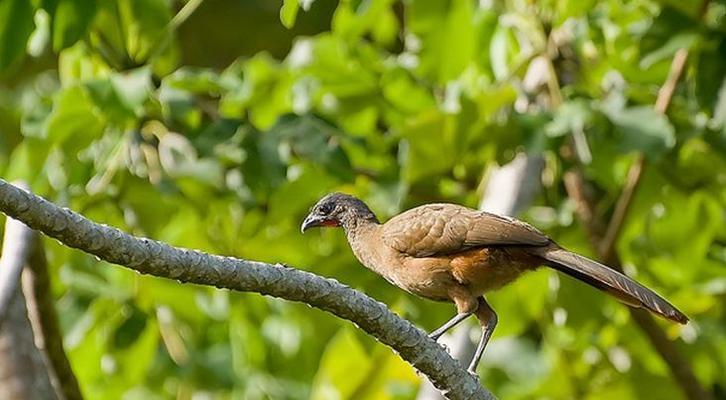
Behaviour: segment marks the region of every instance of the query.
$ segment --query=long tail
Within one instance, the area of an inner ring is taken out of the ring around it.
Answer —
[[[602,264],[558,247],[551,246],[538,250],[537,255],[547,260],[549,266],[606,292],[627,304],[636,307],[643,307],[658,315],[670,320],[683,324],[688,322],[689,318],[664,299],[651,290],[622,274]]]

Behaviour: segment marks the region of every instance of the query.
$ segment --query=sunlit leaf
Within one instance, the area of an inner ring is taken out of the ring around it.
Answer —
[[[98,136],[103,128],[103,120],[98,115],[94,105],[88,94],[82,87],[76,86],[67,89],[59,93],[54,100],[53,109],[47,121],[45,129],[45,135],[52,143],[62,143],[72,138],[75,146],[80,147]]]
[[[315,378],[311,399],[346,398],[350,396],[366,377],[371,366],[371,361],[365,350],[351,332],[343,328],[328,345],[321,361],[321,365]]]
[[[297,15],[299,8],[299,0],[284,0],[280,12],[280,19],[282,23],[285,27],[289,29],[294,26]]]

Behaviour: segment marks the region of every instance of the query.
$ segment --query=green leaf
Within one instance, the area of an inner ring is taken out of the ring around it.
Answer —
[[[220,75],[211,69],[190,67],[182,67],[170,75],[164,78],[164,84],[176,89],[181,89],[189,92],[212,95],[217,95],[221,93],[224,87]]]
[[[119,12],[126,34],[125,38],[127,51],[130,57],[137,62],[144,62],[150,56],[152,51],[166,39],[165,35],[168,34],[165,29],[171,18],[169,7],[169,2],[162,0],[119,0],[118,5]]]
[[[111,75],[111,82],[122,104],[134,113],[138,117],[142,117],[144,103],[148,100],[152,90],[151,71],[149,67],[144,67],[133,70]]]
[[[411,31],[425,38],[420,56],[420,70],[426,74],[432,76],[438,83],[445,83],[459,76],[472,61],[477,50],[478,40],[477,34],[478,28],[477,21],[474,17],[473,1],[453,1],[447,6],[445,2],[414,2],[411,8]]]
[[[283,0],[283,4],[280,10],[280,19],[282,23],[286,28],[290,29],[294,26],[297,15],[299,8],[299,0]]]
[[[550,136],[556,137],[572,133],[575,129],[584,129],[592,117],[592,112],[589,104],[585,100],[577,99],[572,101],[568,101],[564,103],[558,108],[552,121],[545,126],[545,132]]]
[[[51,16],[44,10],[39,8],[34,15],[35,29],[28,40],[27,49],[27,54],[32,57],[40,57],[49,46],[51,38]]]
[[[196,108],[193,95],[185,91],[174,89],[164,84],[158,92],[158,97],[161,103],[163,113],[165,118],[180,124],[189,130],[197,130],[202,119],[202,111]]]
[[[137,119],[143,116],[145,103],[149,100],[151,92],[151,76],[149,67],[144,67],[139,69],[118,73],[112,73],[109,77],[88,82],[84,85],[97,107],[107,118],[111,122],[124,129]]]
[[[91,81],[97,79],[106,79],[112,72],[111,68],[91,49],[84,42],[78,42],[75,45],[65,49],[60,52],[58,62],[58,73],[62,86],[71,86],[78,83]]]
[[[664,10],[676,10],[681,13],[685,16],[689,16],[693,21],[697,20],[701,11],[702,3],[695,1],[666,0],[658,0],[657,3],[661,3]]]
[[[94,18],[96,10],[96,2],[92,1],[76,0],[59,0],[56,7],[53,16],[53,50],[59,51],[76,43],[86,32],[90,23]]]
[[[26,44],[34,28],[33,11],[31,2],[27,0],[2,0],[0,3],[0,71],[5,70],[14,65],[21,60],[25,52]]]
[[[493,34],[489,50],[491,67],[495,77],[499,80],[501,80],[507,77],[509,73],[508,57],[510,50],[510,33],[508,29],[500,25],[498,25]]]
[[[671,40],[681,35],[695,32],[699,29],[696,21],[690,18],[680,10],[675,8],[666,6],[660,12],[649,27],[638,44],[642,54],[650,53],[662,47]]]
[[[127,307],[131,310],[127,313],[128,317],[118,326],[113,335],[112,340],[113,347],[118,350],[124,350],[137,341],[142,333],[146,328],[149,317],[145,312],[132,303]]]
[[[619,146],[622,152],[640,151],[650,158],[657,158],[674,146],[676,142],[675,129],[666,116],[658,113],[649,106],[639,106],[617,110],[607,109],[602,109],[615,126],[619,135]]]
[[[407,71],[400,69],[396,69],[391,71],[387,71],[381,78],[381,84],[384,98],[393,106],[403,111],[401,112],[414,114],[435,106],[435,102],[433,97],[427,89],[417,84]]]
[[[709,111],[716,108],[718,103],[722,107],[726,104],[725,100],[726,96],[722,96],[722,86],[726,81],[726,59],[723,54],[726,54],[726,40],[720,40],[720,43],[712,49],[705,50],[696,55],[695,92],[699,105]],[[714,117],[717,112],[714,110]]]
[[[296,155],[304,159],[309,160],[322,167],[331,175],[345,181],[352,181],[354,177],[351,166],[346,154],[341,148],[339,138],[344,134],[324,121],[312,115],[307,115],[300,117],[288,114],[281,117],[276,124],[263,138],[262,145],[271,152],[281,148],[288,148]]]
[[[400,155],[403,166],[404,178],[409,182],[415,182],[427,177],[440,173],[451,167],[454,161],[451,156],[443,157],[442,154],[449,154],[453,150],[446,138],[451,136],[451,124],[447,124],[445,116],[436,111],[421,114],[409,122],[402,132],[402,135],[406,140]]]
[[[7,164],[7,168],[3,173],[3,177],[8,180],[19,179],[23,179],[32,184],[36,180],[43,176],[37,172],[41,171],[50,151],[48,142],[29,137],[17,146],[11,154]]]
[[[222,180],[222,174],[221,167],[216,159],[204,158],[198,157],[196,150],[185,136],[172,132],[165,132],[160,136],[158,147],[159,160],[161,165],[168,174],[173,177],[194,177],[199,182],[204,184],[219,185]]]
[[[50,115],[45,128],[45,136],[53,143],[63,143],[73,137],[73,147],[82,148],[101,133],[104,126],[103,121],[98,114],[88,93],[81,86],[73,86],[59,93],[54,100],[53,109]]]
[[[643,57],[640,63],[641,68],[647,69],[654,65],[655,63],[666,60],[670,60],[679,49],[689,49],[699,42],[700,37],[697,33],[680,33],[669,38],[665,44],[649,53]]]
[[[323,35],[314,40],[311,58],[312,62],[307,70],[321,82],[322,88],[339,98],[343,98],[363,96],[375,93],[377,86],[377,78],[372,70],[376,67],[375,60],[368,62],[361,60],[360,48],[352,45],[337,36]]]
[[[370,33],[376,42],[384,46],[389,45],[396,37],[398,30],[398,21],[395,16],[391,7],[392,0],[381,0],[369,3],[347,2],[341,2],[336,9],[331,25],[334,34],[348,40],[353,40],[366,34]]]
[[[569,18],[580,17],[587,14],[597,2],[596,0],[564,0],[556,2],[557,6],[558,16],[557,20],[560,24],[566,22]]]
[[[119,380],[118,385],[119,391],[123,392],[143,382],[147,377],[157,353],[159,345],[159,330],[156,324],[145,323],[147,321],[139,321],[142,325],[143,329],[138,332],[134,332],[135,337],[133,342],[128,343],[128,346],[115,349],[113,355],[121,369],[113,375],[114,380]],[[118,329],[122,329],[128,322],[124,322]],[[134,326],[134,330],[139,329]]]
[[[371,361],[367,353],[355,336],[349,329],[341,329],[330,342],[322,357],[318,371],[315,377],[310,398],[314,400],[336,398],[344,399],[349,398],[366,377],[371,366]]]

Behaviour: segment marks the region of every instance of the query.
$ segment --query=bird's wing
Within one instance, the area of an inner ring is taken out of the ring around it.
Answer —
[[[414,257],[424,257],[453,254],[473,248],[506,245],[522,245],[543,246],[550,242],[546,236],[526,223],[513,219],[475,210],[452,204],[430,204],[411,209],[391,219],[383,225],[383,242],[398,251]]]

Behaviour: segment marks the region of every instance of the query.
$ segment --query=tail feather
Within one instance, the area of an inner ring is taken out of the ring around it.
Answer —
[[[550,247],[543,249],[538,255],[548,261],[551,267],[602,290],[612,295],[628,305],[645,308],[656,314],[673,321],[683,324],[688,322],[689,318],[668,302],[654,292],[621,273],[595,261],[563,249]]]

